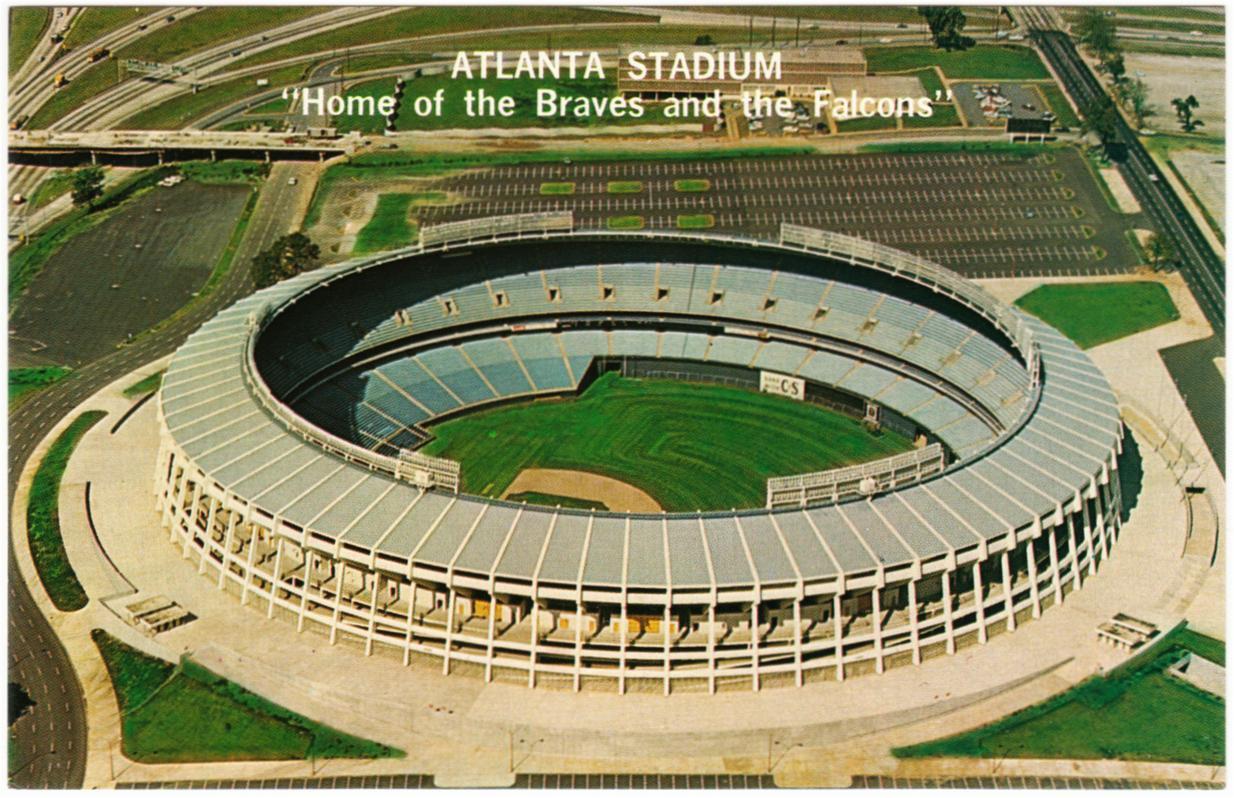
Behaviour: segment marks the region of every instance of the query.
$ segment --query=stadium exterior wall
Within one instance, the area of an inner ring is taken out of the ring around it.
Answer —
[[[1025,526],[996,535],[971,529],[977,542],[931,559],[889,564],[867,571],[797,579],[795,584],[717,585],[713,574],[711,588],[621,586],[620,590],[586,585],[581,573],[575,585],[487,578],[409,561],[397,567],[378,552],[290,525],[248,497],[229,491],[195,463],[166,422],[160,400],[161,443],[155,473],[157,504],[171,541],[219,587],[266,614],[294,620],[298,630],[319,630],[333,643],[356,643],[366,655],[391,651],[409,664],[414,654],[438,657],[444,673],[468,663],[488,679],[525,680],[527,684],[631,690],[723,689],[737,684],[756,690],[771,684],[797,684],[816,678],[839,679],[954,652],[1032,619],[1082,585],[1108,556],[1120,530],[1121,499],[1116,442],[1084,479],[1076,479],[1074,498]]]

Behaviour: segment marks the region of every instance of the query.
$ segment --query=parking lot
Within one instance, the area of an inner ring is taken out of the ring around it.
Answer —
[[[879,154],[692,161],[534,164],[472,171],[439,180],[437,185],[463,201],[451,206],[419,208],[418,222],[425,225],[481,216],[571,209],[581,228],[603,229],[621,223],[653,230],[678,228],[684,216],[718,231],[774,237],[782,221],[829,229],[912,251],[976,278],[1028,274],[1109,273],[1127,271],[1136,261],[1123,233],[1133,219],[1112,212],[1078,153],[1069,149],[1052,149],[1037,155],[966,153]]]

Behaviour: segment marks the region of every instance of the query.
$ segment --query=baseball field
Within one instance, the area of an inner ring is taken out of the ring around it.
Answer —
[[[911,449],[911,440],[887,430],[872,435],[858,421],[822,407],[739,388],[661,380],[629,379],[610,372],[597,380],[581,396],[510,405],[445,421],[431,428],[437,437],[422,451],[459,460],[466,492],[498,497],[525,468],[569,469],[597,473],[626,482],[650,494],[666,512],[762,507],[767,477],[826,469],[884,457]]]

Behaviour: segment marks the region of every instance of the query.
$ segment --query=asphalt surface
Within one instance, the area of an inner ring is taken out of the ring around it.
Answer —
[[[1218,337],[1224,338],[1225,312],[1225,268],[1222,259],[1217,256],[1193,219],[1134,132],[1120,115],[1116,115],[1117,138],[1127,145],[1127,158],[1117,166],[1142,207],[1157,228],[1175,241],[1180,252],[1182,263],[1180,270],[1202,310]],[[1018,12],[1028,24],[1042,52],[1062,79],[1065,88],[1082,110],[1089,104],[1107,97],[1104,89],[1081,58],[1068,35],[1055,29],[1047,14],[1038,9],[1020,8]]]
[[[248,265],[254,256],[291,229],[297,220],[294,210],[302,201],[301,193],[311,190],[313,181],[305,178],[316,166],[284,163],[274,165],[225,279],[201,304],[160,331],[143,337],[75,371],[71,377],[36,394],[9,413],[9,497],[14,496],[18,478],[37,444],[61,418],[103,387],[140,366],[172,352],[194,330],[219,311],[253,290]],[[10,786],[28,788],[81,788],[84,779],[87,729],[82,688],[66,652],[32,598],[17,565],[11,537],[9,541],[9,679],[21,685],[36,703],[15,725],[13,737],[20,769],[10,779]],[[287,184],[292,174],[300,177],[296,186]]]
[[[119,209],[105,224],[97,225],[71,239],[52,255],[29,285],[15,309],[10,309],[10,359],[14,364],[59,364],[75,367],[98,359],[126,340],[155,325],[192,299],[208,278],[220,254],[224,251],[251,191],[244,185],[204,185],[187,182],[170,188],[156,187]]]
[[[1079,153],[1067,147],[1030,157],[1005,153],[935,153],[832,155],[720,160],[529,164],[474,170],[439,181],[435,186],[447,192],[454,204],[421,206],[416,213],[421,225],[500,214],[572,209],[579,228],[603,228],[618,216],[641,216],[647,229],[675,228],[682,216],[710,214],[715,230],[775,238],[783,221],[854,235],[918,254],[970,277],[1109,273],[1129,270],[1137,262],[1123,231],[1136,225],[1138,217],[1120,215],[1110,208]],[[545,194],[555,182],[572,186],[573,194]],[[638,191],[619,193],[611,183],[638,183]],[[706,191],[692,191],[682,180],[706,180]]]
[[[1224,477],[1225,471],[1224,443],[1225,439],[1225,380],[1213,361],[1225,355],[1223,341],[1217,337],[1212,337],[1167,348],[1160,351],[1160,355],[1170,374],[1172,379],[1218,468]]]

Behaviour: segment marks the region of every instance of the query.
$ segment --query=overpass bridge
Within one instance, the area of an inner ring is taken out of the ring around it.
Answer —
[[[362,145],[363,139],[357,134],[337,138],[311,137],[304,134],[190,131],[111,131],[89,132],[14,131],[9,133],[9,163],[16,165],[70,167],[88,164],[104,164],[120,166],[149,166],[178,161],[234,159],[257,160],[268,162],[282,160],[324,160],[353,152]]]

